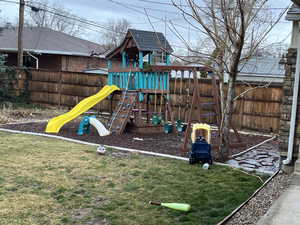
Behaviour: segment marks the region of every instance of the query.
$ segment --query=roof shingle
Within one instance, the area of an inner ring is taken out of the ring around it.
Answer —
[[[164,50],[168,52],[172,52],[173,50],[169,43],[163,34],[159,32],[154,32],[141,30],[129,29],[128,32],[130,32],[132,36],[135,41],[137,46],[140,51],[153,51]]]
[[[85,40],[57,31],[48,28],[36,27],[29,28],[28,26],[23,29],[23,46],[25,51],[29,51],[39,53],[57,54],[64,55],[90,56],[93,54],[102,55],[105,51],[101,45]],[[18,28],[4,28],[1,33],[0,38],[0,50],[5,51],[17,51],[18,32]]]

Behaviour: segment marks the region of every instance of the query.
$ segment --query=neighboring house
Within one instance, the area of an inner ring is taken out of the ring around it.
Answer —
[[[250,59],[245,63],[240,65],[239,68],[239,73],[237,77],[238,82],[239,81],[250,81],[267,82],[271,82],[282,83],[284,79],[285,72],[283,63],[281,58],[273,56],[262,56],[258,57],[254,57]]]
[[[287,165],[294,165],[294,161],[296,166],[295,171],[299,173],[300,171],[299,151],[300,135],[300,119],[299,115],[300,109],[299,88],[300,72],[300,37],[299,39],[300,31],[300,0],[292,0],[295,4],[291,7],[287,13],[286,19],[293,23],[293,28],[292,32],[291,43],[286,56],[285,75],[283,86],[283,96],[281,108],[280,128],[279,133],[279,142],[280,152],[283,159],[284,157],[283,163],[285,169]]]
[[[102,68],[106,68],[107,64],[103,54],[104,50],[101,45],[60,32],[48,28],[34,27],[30,28],[26,27],[23,31],[24,66],[28,67],[53,70],[56,71],[66,71],[81,72],[86,70]],[[8,55],[6,59],[6,65],[11,66],[17,66],[17,56],[18,28],[3,28],[0,37],[0,53],[4,53]]]

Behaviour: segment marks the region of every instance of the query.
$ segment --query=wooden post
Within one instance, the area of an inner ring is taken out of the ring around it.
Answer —
[[[187,150],[188,138],[190,137],[189,133],[190,134],[192,118],[192,114],[195,107],[195,106],[199,104],[200,103],[196,101],[198,101],[200,96],[199,97],[198,83],[197,74],[195,70],[193,72],[194,83],[194,87],[192,101],[189,113],[188,121],[187,126],[185,133],[184,142],[181,151],[182,156],[183,154],[183,153],[187,152]],[[201,115],[200,117],[201,112],[198,113],[199,117],[199,122],[201,117]],[[199,107],[200,109],[202,108],[200,107]]]
[[[59,91],[58,89],[59,93],[58,92],[59,95],[59,109],[61,109],[61,97],[62,83],[62,71],[59,71]]]
[[[149,93],[147,93],[145,97],[146,97],[146,106],[147,120],[147,125],[150,121],[149,112],[149,103],[150,105],[149,100]]]
[[[183,95],[182,97],[183,93],[182,94],[183,90],[183,82],[184,72],[185,71],[181,70],[180,86],[180,95],[179,102],[180,100],[179,107],[179,119],[180,121],[182,117],[181,115],[181,111],[183,100]]]
[[[18,35],[18,62],[17,66],[20,67],[24,66],[23,65],[23,34],[24,16],[24,8],[25,4],[24,0],[20,0],[19,7],[19,18]]]
[[[113,111],[113,102],[114,92],[113,92],[110,99],[110,114],[112,117]],[[122,93],[121,96],[122,98]]]
[[[189,75],[188,76],[188,86],[187,91],[186,106],[186,110],[185,108],[186,113],[184,122],[188,121],[188,113],[190,105],[190,97],[191,81],[191,76],[190,76],[192,72],[190,71],[188,71]]]
[[[139,109],[138,114],[137,124],[139,125],[143,125],[143,117],[142,112],[143,106],[142,101],[141,103],[137,97],[136,100],[136,105],[138,105],[138,111]],[[147,95],[144,97],[148,99],[148,97]]]
[[[153,64],[153,57],[152,53],[149,53],[148,56],[148,64],[151,65]]]
[[[188,119],[187,127],[185,133],[184,141],[181,151],[182,156],[186,151],[187,153],[187,147],[189,135],[191,129],[190,125],[191,127],[191,119],[194,106],[196,102],[197,96],[197,89],[195,86],[194,89],[192,100],[191,106]]]

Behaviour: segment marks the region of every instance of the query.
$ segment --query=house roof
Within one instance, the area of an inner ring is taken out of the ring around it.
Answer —
[[[282,62],[282,58],[273,56],[256,56],[258,57],[253,57],[246,62],[240,64],[239,67],[239,71],[238,76],[261,77],[270,77],[274,76],[279,77],[283,77],[285,76],[285,72],[284,65],[280,62]],[[203,66],[202,64],[196,63],[190,63],[186,65],[193,66]]]
[[[160,51],[173,52],[173,50],[169,43],[163,34],[159,32],[145,31],[144,30],[128,29],[127,33],[124,39],[120,45],[111,51],[106,55],[107,58],[111,58],[117,55],[122,52],[124,48],[136,48],[137,51],[148,52],[156,51]]]
[[[23,30],[23,45],[24,51],[27,51],[35,53],[53,54],[64,55],[89,56],[95,56],[104,57],[103,54],[105,52],[104,48],[100,45],[89,41],[78,38],[70,35],[47,28],[37,27],[25,27]],[[13,52],[17,51],[18,33],[18,28],[3,28],[0,37],[0,50],[7,52]]]
[[[273,76],[280,76],[284,77],[285,73],[284,67],[281,63],[280,65],[281,57],[268,56],[266,57],[254,57],[250,59],[245,63],[244,64],[242,63],[239,67],[239,71],[240,69],[239,75],[252,75]]]

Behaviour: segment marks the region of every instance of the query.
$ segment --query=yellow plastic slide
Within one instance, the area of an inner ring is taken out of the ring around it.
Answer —
[[[59,116],[52,118],[48,123],[46,129],[46,133],[58,133],[61,127],[65,124],[74,119],[91,108],[99,102],[106,98],[108,96],[113,92],[117,90],[121,90],[115,85],[106,85],[96,94],[84,99],[78,103],[75,107],[68,112]]]

